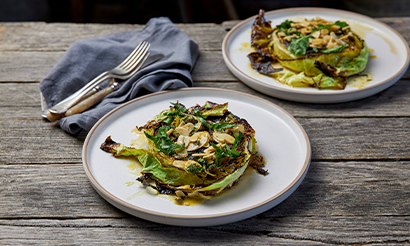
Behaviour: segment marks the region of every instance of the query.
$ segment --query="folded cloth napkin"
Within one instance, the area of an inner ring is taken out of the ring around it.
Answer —
[[[40,82],[39,87],[49,108],[53,106],[79,89],[102,72],[112,69],[123,61],[135,48],[142,40],[151,43],[150,56],[144,64],[149,64],[149,60],[160,56],[161,59],[143,68],[126,81],[121,82],[121,87],[104,98],[98,105],[82,113],[60,119],[60,127],[69,133],[76,134],[83,130],[89,131],[96,122],[107,113],[118,106],[132,99],[149,93],[193,86],[191,73],[198,55],[198,45],[179,29],[166,17],[152,18],[146,25],[144,29],[106,35],[92,39],[78,41],[72,44],[61,59],[45,78]]]

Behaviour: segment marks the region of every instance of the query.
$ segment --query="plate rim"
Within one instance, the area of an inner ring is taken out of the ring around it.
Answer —
[[[112,110],[101,118],[92,128],[87,135],[83,145],[82,156],[83,167],[88,178],[92,185],[103,198],[107,197],[111,199],[115,204],[110,201],[109,202],[115,206],[118,204],[123,207],[141,212],[148,215],[153,215],[158,217],[174,219],[215,219],[251,211],[258,208],[265,206],[279,198],[293,188],[306,174],[310,165],[312,152],[311,149],[310,141],[306,132],[299,122],[289,113],[285,110],[277,105],[262,98],[249,94],[221,88],[195,87],[193,88],[185,88],[174,90],[169,90],[153,93],[136,98],[125,103]],[[249,97],[259,100],[270,105],[277,109],[291,119],[296,125],[301,132],[307,148],[307,152],[304,161],[303,166],[293,181],[276,195],[254,205],[238,210],[227,212],[208,215],[176,215],[153,211],[128,203],[117,197],[105,189],[94,177],[87,163],[87,156],[86,156],[88,144],[95,130],[111,115],[117,111],[133,103],[153,96],[184,91],[202,91],[200,90],[222,91],[220,92],[231,93]],[[126,212],[124,209],[120,209]]]
[[[225,61],[239,73],[255,83],[265,87],[278,90],[280,92],[285,92],[297,94],[314,95],[320,96],[339,95],[356,93],[364,91],[371,90],[388,82],[405,72],[405,69],[409,68],[410,60],[410,49],[408,44],[401,34],[386,24],[380,21],[368,16],[361,14],[349,11],[329,8],[311,7],[298,7],[294,8],[288,8],[276,10],[269,11],[265,12],[265,15],[276,14],[285,12],[306,11],[318,11],[322,12],[327,11],[342,13],[353,15],[363,18],[367,19],[383,26],[393,32],[399,38],[406,48],[407,59],[404,65],[398,72],[391,76],[387,79],[376,84],[360,89],[349,91],[344,90],[342,91],[337,91],[338,93],[331,91],[323,91],[319,93],[318,91],[294,91],[291,87],[287,88],[283,88],[260,81],[246,74],[236,66],[232,62],[228,55],[228,51],[227,44],[229,39],[234,33],[238,29],[249,22],[255,19],[257,15],[252,16],[242,21],[234,26],[225,36],[222,43],[222,54]]]

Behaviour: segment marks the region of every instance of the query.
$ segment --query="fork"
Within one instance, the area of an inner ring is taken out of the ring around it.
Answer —
[[[140,43],[126,59],[120,64],[116,67],[108,71],[103,72],[79,90],[59,103],[50,108],[49,111],[54,114],[61,114],[67,111],[71,107],[81,100],[81,98],[85,95],[101,82],[109,78],[116,78],[124,80],[131,77],[133,71],[139,69],[144,62],[148,56],[147,53],[151,44],[145,41]]]

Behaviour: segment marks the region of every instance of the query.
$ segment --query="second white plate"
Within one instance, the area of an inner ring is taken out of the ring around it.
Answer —
[[[83,146],[83,162],[86,173],[91,183],[98,193],[109,202],[120,209],[141,218],[164,224],[188,226],[206,226],[223,224],[245,219],[265,211],[275,206],[292,194],[302,181],[306,174],[310,163],[311,151],[309,140],[303,128],[292,116],[279,107],[265,100],[249,95],[226,90],[203,88],[186,89],[152,94],[132,101],[112,111],[100,120],[89,133]],[[147,194],[144,188],[135,185],[125,186],[134,179],[127,167],[131,161],[124,159],[114,158],[111,154],[103,152],[99,147],[110,134],[113,140],[128,145],[137,137],[130,132],[134,127],[143,125],[157,114],[170,106],[170,102],[180,102],[186,106],[192,106],[198,104],[204,104],[207,100],[219,103],[229,102],[229,110],[242,118],[246,119],[255,130],[260,152],[264,155],[267,161],[266,167],[270,173],[266,176],[260,175],[255,173],[243,180],[233,189],[218,197],[206,201],[202,204],[194,206],[182,206],[160,197]]]
[[[318,16],[326,20],[334,21],[339,20],[345,21],[350,24],[354,32],[358,33],[366,42],[370,49],[371,57],[364,73],[369,75],[370,81],[364,81],[357,79],[354,81],[349,81],[345,90],[319,90],[315,88],[292,88],[277,81],[270,77],[259,74],[251,68],[247,55],[250,51],[251,27],[256,16],[251,17],[238,24],[227,34],[223,42],[222,48],[224,61],[231,72],[240,80],[252,88],[268,95],[287,100],[312,103],[332,103],[345,102],[364,98],[375,94],[391,86],[401,78],[409,66],[410,54],[409,48],[407,43],[400,34],[388,26],[376,20],[366,16],[350,12],[339,10],[320,8],[290,8],[265,13],[265,19],[271,21],[271,25],[275,26],[281,23],[287,19],[292,20],[299,20],[303,18],[311,19]]]

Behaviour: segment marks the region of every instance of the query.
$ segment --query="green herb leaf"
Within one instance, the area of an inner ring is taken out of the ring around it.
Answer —
[[[166,112],[162,115],[166,116],[170,116],[181,115],[179,114],[184,113],[188,110],[186,108],[177,104],[171,102],[171,104],[177,109],[172,111]]]
[[[292,39],[291,43],[289,45],[288,50],[292,52],[293,54],[298,55],[305,55],[307,50],[309,46],[309,40],[310,36],[315,32],[312,32],[311,34],[297,38]]]
[[[235,157],[239,156],[240,153],[236,151],[235,150],[237,146],[241,141],[243,137],[244,134],[241,132],[238,134],[235,133],[235,140],[233,145],[231,149],[228,145],[225,145],[225,148],[222,147],[220,148],[216,145],[213,143],[212,144],[215,150],[215,155],[217,158],[217,160],[216,161],[218,166],[220,166],[220,159],[221,159],[225,157]]]
[[[200,112],[202,111],[196,110],[192,112],[196,115],[194,116],[197,116],[199,118],[205,119],[207,117],[205,116]]]
[[[168,125],[170,125],[173,121],[173,117],[168,117],[164,120],[163,121],[164,123]]]
[[[164,127],[165,126],[158,128],[158,134],[155,136],[153,136],[144,132],[145,136],[149,139],[153,141],[156,147],[161,151],[168,155],[175,153],[175,149],[185,148],[185,145],[175,144],[177,143],[172,142],[172,141],[166,133],[171,128],[166,126]]]
[[[235,150],[238,145],[241,141],[244,135],[244,133],[240,132],[238,133],[234,133],[235,137],[234,143],[232,149]]]
[[[291,28],[291,23],[293,23],[293,21],[285,20],[285,21],[281,23],[282,24],[276,26],[278,29],[286,33],[287,34],[289,33],[288,30],[289,29]]]
[[[237,125],[233,123],[229,123],[221,122],[223,123],[218,123],[212,124],[209,126],[211,129],[220,130],[229,128],[237,126]]]
[[[232,123],[224,123],[226,122],[217,123],[213,124],[206,121],[204,118],[198,117],[199,121],[204,125],[212,129],[216,130],[220,130],[229,128],[237,126],[236,124]]]
[[[329,49],[323,50],[320,51],[323,53],[334,53],[342,51],[346,48],[347,44],[344,44],[344,45],[337,47]]]
[[[343,28],[349,25],[345,22],[337,21],[336,20],[335,25],[336,25],[340,27],[341,28]]]
[[[320,29],[318,30],[330,28],[332,25],[333,24],[327,25],[319,24],[316,26]]]
[[[187,170],[189,172],[195,173],[199,173],[204,171],[204,168],[200,165],[193,163],[191,164],[187,167],[184,169]]]

